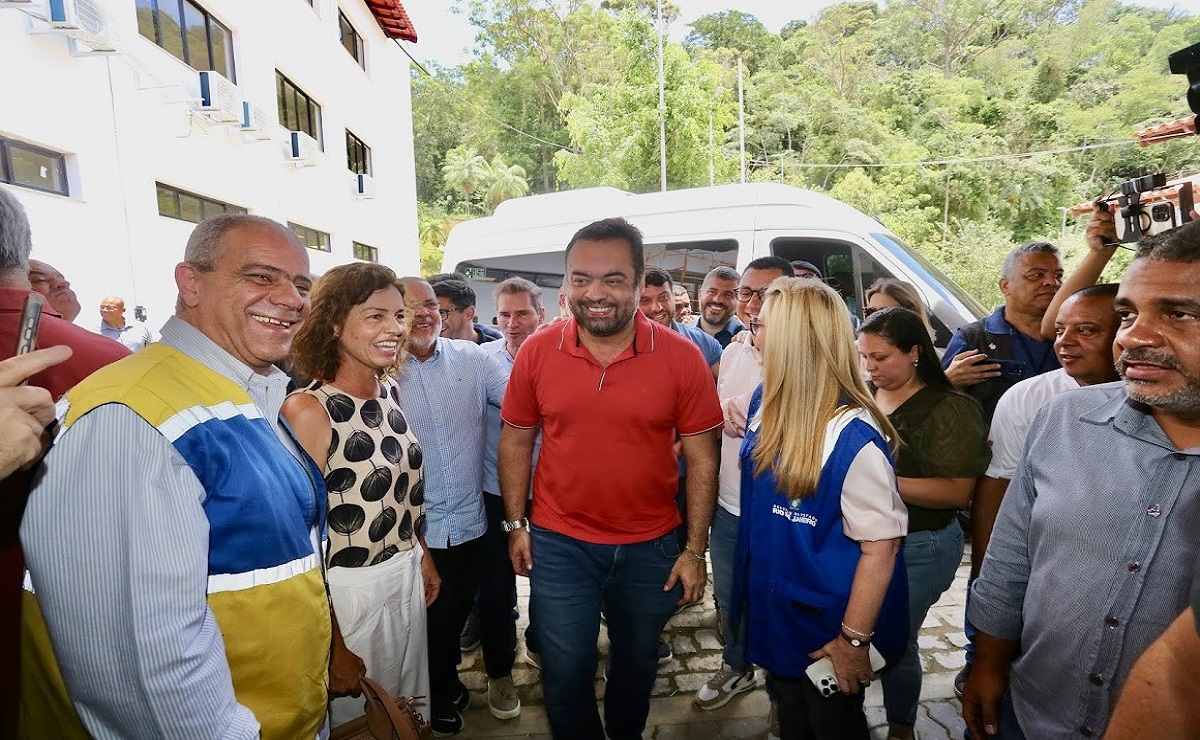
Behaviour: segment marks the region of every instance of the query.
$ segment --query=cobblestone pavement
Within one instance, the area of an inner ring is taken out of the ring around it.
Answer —
[[[690,701],[695,692],[721,664],[721,648],[717,637],[710,578],[709,588],[704,601],[673,616],[667,628],[675,658],[659,666],[645,738],[667,740],[707,740],[717,738],[760,740],[766,737],[768,702],[764,688],[744,693],[720,709],[707,712],[696,709]],[[962,624],[969,564],[969,544],[953,584],[930,611],[921,631],[919,641],[924,680],[915,733],[922,740],[955,740],[962,738],[964,726],[952,681],[964,662],[962,647],[966,642]],[[472,693],[472,708],[465,714],[466,728],[458,737],[512,740],[519,738],[550,739],[542,705],[540,672],[526,663],[522,635],[527,622],[528,579],[518,578],[519,637],[518,658],[512,674],[523,704],[522,717],[502,722],[489,716],[486,701],[486,676],[479,648],[463,656],[460,676]],[[876,682],[867,690],[866,707],[873,738],[885,739],[886,727],[880,684]],[[598,642],[601,666],[608,651],[607,636],[602,626]],[[602,698],[605,684],[599,677],[596,683],[597,698]]]

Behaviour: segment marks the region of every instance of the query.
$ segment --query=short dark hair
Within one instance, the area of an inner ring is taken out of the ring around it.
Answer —
[[[658,287],[666,286],[670,290],[673,285],[673,281],[670,275],[667,271],[660,267],[654,265],[645,267],[644,276],[644,283],[651,286]]]
[[[465,283],[469,282],[465,274],[458,271],[447,273],[437,273],[429,276],[424,280],[431,285],[448,280],[456,280]]]
[[[916,369],[917,375],[925,385],[948,389],[951,385],[940,365],[939,358],[933,345],[926,325],[916,313],[905,308],[894,306],[882,309],[873,313],[865,319],[858,329],[858,334],[868,334],[879,336],[902,352],[909,352],[915,346],[919,347]]]
[[[581,228],[573,235],[565,250],[565,261],[569,260],[569,256],[576,243],[580,240],[598,241],[609,240],[623,240],[629,245],[635,280],[640,282],[645,269],[643,237],[641,231],[623,218],[615,217],[596,221]]]
[[[1069,298],[1079,297],[1084,298],[1100,297],[1107,298],[1114,300],[1117,296],[1119,287],[1119,283],[1104,283],[1085,287],[1074,293]]]
[[[1193,221],[1183,226],[1164,233],[1142,239],[1138,244],[1135,259],[1154,259],[1184,263],[1200,262],[1200,221]]]
[[[795,273],[794,269],[789,261],[779,256],[771,255],[754,259],[746,265],[743,272],[751,270],[774,270],[782,272],[784,277],[794,277]]]
[[[436,297],[446,297],[452,302],[456,309],[460,310],[476,305],[476,295],[474,291],[466,282],[455,279],[450,279],[431,284]]]

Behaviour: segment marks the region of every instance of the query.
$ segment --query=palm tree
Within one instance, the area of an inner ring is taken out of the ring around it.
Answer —
[[[469,215],[472,197],[486,181],[488,176],[488,163],[474,148],[461,146],[448,151],[442,167],[443,180],[447,187],[463,195],[467,215]]]
[[[524,168],[518,165],[507,166],[501,156],[496,155],[488,166],[489,182],[484,198],[484,205],[488,208],[494,210],[497,205],[506,200],[528,194],[530,188]]]

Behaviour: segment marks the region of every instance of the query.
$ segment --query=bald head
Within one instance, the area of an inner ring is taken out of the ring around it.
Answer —
[[[122,298],[117,296],[106,296],[101,300],[100,307],[100,314],[104,323],[111,327],[119,329],[125,325],[125,304]]]
[[[68,321],[74,321],[81,311],[80,303],[68,280],[57,270],[47,263],[34,259],[28,259],[28,280],[31,288],[46,297],[50,307]]]

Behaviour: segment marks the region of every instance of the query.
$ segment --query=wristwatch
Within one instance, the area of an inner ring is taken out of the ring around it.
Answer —
[[[511,533],[522,528],[528,530],[529,526],[529,522],[528,518],[522,518],[514,521],[505,521],[501,522],[501,529],[506,533]]]
[[[839,635],[852,646],[856,648],[863,648],[868,647],[870,643],[870,639],[861,639],[848,634],[844,631],[840,631]]]

